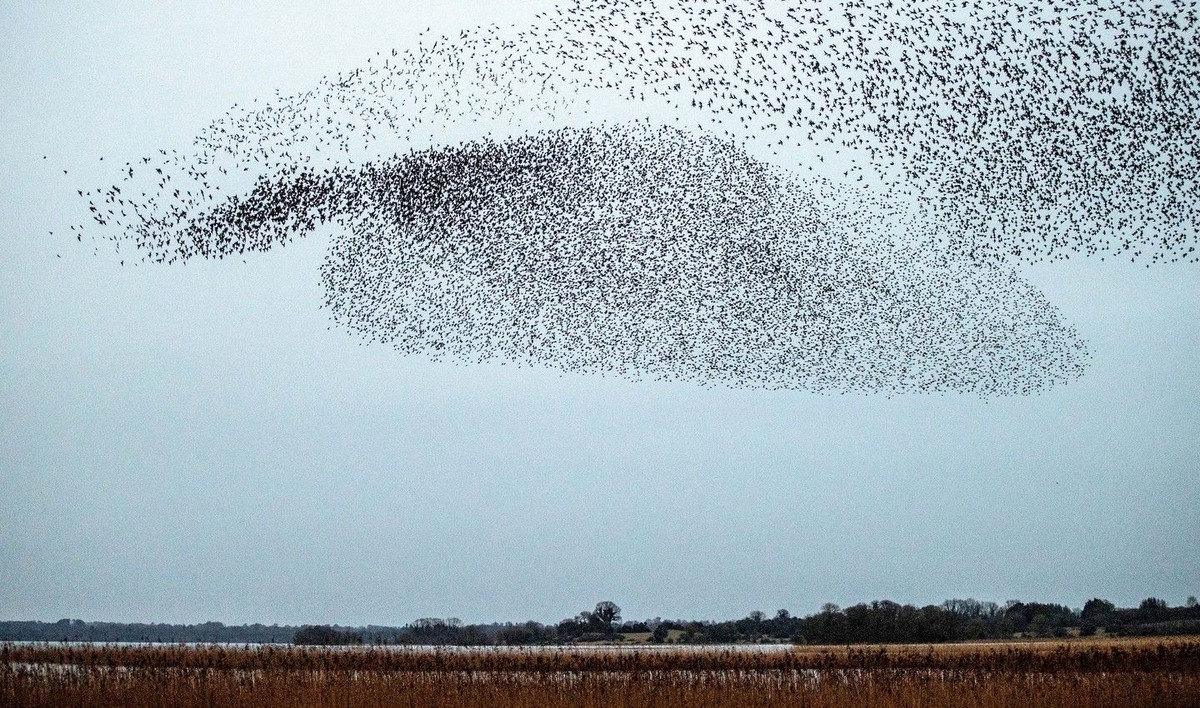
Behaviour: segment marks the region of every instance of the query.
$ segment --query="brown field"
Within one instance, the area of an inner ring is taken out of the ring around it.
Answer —
[[[501,650],[191,646],[0,645],[0,706],[377,706],[523,708],[635,706],[743,707],[780,705],[821,707],[964,706],[1200,706],[1200,637],[1140,639],[1108,639],[926,646],[777,648],[769,650],[635,647],[600,649],[544,648]]]

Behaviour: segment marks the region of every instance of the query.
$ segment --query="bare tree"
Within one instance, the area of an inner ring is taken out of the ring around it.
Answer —
[[[597,603],[592,614],[596,621],[602,625],[607,630],[611,630],[613,624],[621,620],[621,608],[611,601],[606,600]]]

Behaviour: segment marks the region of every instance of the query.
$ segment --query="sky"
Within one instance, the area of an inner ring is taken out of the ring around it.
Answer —
[[[560,372],[548,367],[440,362],[361,342],[329,321],[318,273],[328,232],[241,261],[122,266],[123,257],[69,236],[81,208],[76,192],[104,173],[100,158],[122,161],[156,148],[182,145],[232,104],[304,88],[390,48],[415,46],[419,32],[527,22],[550,2],[346,3],[146,3],[0,4],[0,505],[0,619],[187,622],[401,624],[420,617],[458,617],[468,622],[561,620],[606,599],[619,603],[626,618],[732,618],[786,607],[795,615],[879,598],[921,605],[956,598],[1060,602],[1075,607],[1098,595],[1125,607],[1153,595],[1178,605],[1200,589],[1200,268],[1194,264],[1132,264],[1083,258],[1020,267],[1086,339],[1093,359],[1082,379],[1029,396],[823,394],[735,389]]]

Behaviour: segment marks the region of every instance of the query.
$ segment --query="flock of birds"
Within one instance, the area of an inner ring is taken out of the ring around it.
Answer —
[[[81,192],[102,238],[133,244],[143,260],[166,263],[263,251],[329,224],[333,240],[320,273],[334,322],[404,352],[470,361],[494,358],[589,371],[727,385],[822,391],[1032,393],[1074,379],[1087,367],[1087,346],[1047,299],[1015,271],[1015,264],[1073,256],[1124,257],[1141,263],[1199,262],[1200,46],[1195,0],[1156,0],[1133,7],[1117,0],[1075,0],[1025,5],[1019,0],[898,3],[891,0],[576,0],[519,28],[486,27],[423,40],[416,49],[378,54],[357,70],[325,79],[308,91],[234,107],[200,133],[189,148],[130,160],[112,185]]]

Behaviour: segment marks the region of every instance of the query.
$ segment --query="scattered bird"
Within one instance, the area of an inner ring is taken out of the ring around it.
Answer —
[[[233,107],[197,135],[191,146],[125,163],[118,183],[83,195],[101,234],[134,244],[146,260],[170,264],[263,251],[326,226],[335,229],[322,276],[333,321],[405,352],[467,360],[496,358],[632,377],[678,378],[713,384],[826,391],[1032,393],[1082,375],[1088,349],[1051,303],[1016,272],[1013,264],[1085,256],[1195,263],[1200,220],[1197,0],[1166,0],[1148,7],[1109,0],[915,2],[857,0],[833,10],[823,3],[714,0],[578,0],[539,15],[529,27],[477,27],[376,56],[305,91]]]

